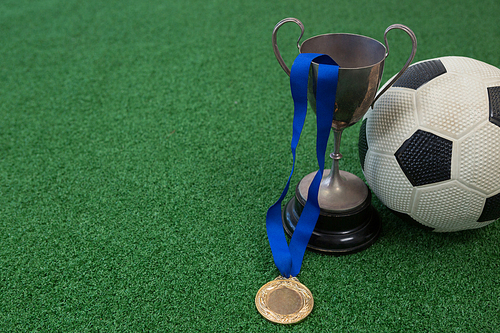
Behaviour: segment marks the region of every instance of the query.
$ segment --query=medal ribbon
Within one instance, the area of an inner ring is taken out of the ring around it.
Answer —
[[[329,56],[315,53],[301,53],[296,58],[291,69],[290,78],[291,91],[294,102],[293,132],[291,144],[293,159],[292,169],[285,187],[278,201],[269,208],[266,215],[266,225],[268,238],[275,264],[283,277],[296,276],[300,271],[306,248],[315,226],[320,213],[318,198],[319,187],[323,174],[326,148],[334,115],[335,101],[339,67]],[[281,209],[281,204],[288,191],[295,164],[297,147],[305,120],[307,111],[307,96],[309,69],[313,61],[319,64],[316,91],[317,134],[316,151],[319,168],[308,190],[308,199],[288,245],[282,224]]]

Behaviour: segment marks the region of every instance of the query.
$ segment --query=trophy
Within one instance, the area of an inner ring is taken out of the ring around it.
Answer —
[[[301,33],[297,42],[299,53],[315,53],[328,55],[340,66],[332,127],[334,138],[334,151],[329,155],[333,160],[331,169],[325,169],[320,185],[318,197],[320,213],[307,247],[311,250],[328,254],[339,255],[354,253],[366,249],[374,243],[381,231],[381,223],[377,213],[371,204],[371,193],[366,184],[356,175],[339,169],[341,135],[344,129],[357,123],[375,102],[404,72],[413,60],[416,50],[417,43],[415,35],[408,27],[398,24],[391,25],[385,30],[384,37],[385,46],[377,40],[356,34],[338,33],[325,34],[312,37],[299,44],[304,32],[304,26],[297,18],[287,18],[276,24],[272,36],[273,48],[276,58],[283,69],[290,77],[290,70],[284,62],[277,45],[277,31],[286,22],[294,22],[300,27]],[[401,29],[410,36],[412,43],[411,55],[399,73],[377,94],[382,75],[385,60],[389,54],[387,34],[392,29]],[[282,212],[283,227],[288,235],[292,235],[307,200],[308,190],[316,171],[305,176],[296,187],[294,196],[286,205]],[[307,94],[310,105],[316,113],[316,86],[319,66],[314,61],[310,67]]]

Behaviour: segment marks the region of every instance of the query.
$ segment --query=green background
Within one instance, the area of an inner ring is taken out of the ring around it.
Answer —
[[[333,257],[307,252],[299,278],[315,295],[315,307],[310,317],[298,325],[281,326],[265,321],[255,309],[254,298],[260,286],[279,275],[272,259],[265,228],[265,211],[279,196],[291,167],[290,141],[293,110],[288,78],[277,63],[271,48],[271,33],[277,21],[290,16],[299,18],[306,27],[305,37],[331,32],[351,32],[383,40],[384,29],[392,23],[404,23],[416,33],[419,44],[415,61],[449,55],[467,56],[500,67],[500,1],[302,0],[285,1],[149,0],[141,1],[7,0],[0,1],[0,330],[4,332],[106,332],[170,331],[313,332],[494,332],[500,327],[499,221],[482,229],[439,235],[399,221],[375,198],[374,203],[383,220],[383,236],[365,252],[343,257]],[[315,169],[314,142],[315,133],[314,114],[306,122],[292,185]],[[398,71],[410,53],[410,40],[404,32],[390,32],[391,54],[386,62],[383,83]],[[357,155],[358,124],[344,131],[341,168],[363,177]],[[280,30],[279,46],[288,65],[297,53],[294,45],[300,29],[289,23]]]

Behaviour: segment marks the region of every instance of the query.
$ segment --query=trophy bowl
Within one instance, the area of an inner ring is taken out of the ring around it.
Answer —
[[[277,31],[286,22],[294,22],[301,28],[301,34],[297,42],[299,53],[315,53],[328,55],[340,66],[339,71],[334,113],[331,127],[334,135],[334,152],[329,155],[333,161],[331,169],[325,169],[319,190],[318,199],[321,212],[308,244],[309,249],[328,254],[338,255],[354,253],[367,248],[375,242],[381,232],[381,223],[377,213],[371,204],[371,193],[366,184],[356,175],[339,169],[341,135],[344,129],[357,123],[375,102],[406,70],[414,58],[417,43],[414,33],[406,26],[399,24],[389,25],[384,34],[385,46],[377,40],[364,36],[345,33],[331,33],[312,37],[299,44],[304,32],[304,26],[297,18],[286,18],[276,25],[273,32],[273,49],[278,62],[286,73],[290,76],[290,70],[283,60],[277,45]],[[401,29],[410,36],[412,43],[411,55],[399,73],[377,94],[383,72],[385,60],[389,54],[387,39],[387,33],[394,29]],[[283,226],[288,235],[292,235],[307,200],[308,190],[316,172],[312,172],[304,177],[296,186],[295,195],[286,205],[282,214]],[[316,89],[318,70],[318,64],[313,62],[310,68],[308,84],[308,100],[312,108],[316,113]]]

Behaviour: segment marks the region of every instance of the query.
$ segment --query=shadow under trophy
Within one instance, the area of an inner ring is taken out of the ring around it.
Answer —
[[[321,212],[308,244],[309,249],[332,255],[340,255],[358,252],[371,246],[380,234],[381,224],[376,211],[371,204],[371,193],[365,183],[356,175],[339,169],[341,135],[344,129],[358,122],[381,95],[394,84],[411,63],[416,52],[417,41],[415,35],[408,27],[399,24],[389,25],[384,34],[385,46],[377,40],[356,34],[332,33],[312,37],[299,44],[304,32],[304,26],[297,18],[286,18],[275,26],[272,36],[273,49],[279,64],[290,77],[290,70],[284,62],[277,45],[277,31],[286,22],[295,22],[302,31],[296,44],[300,53],[316,53],[328,55],[340,66],[338,80],[335,107],[332,128],[334,136],[334,152],[329,155],[333,160],[332,169],[325,169],[319,190],[318,199]],[[411,55],[399,73],[377,94],[383,72],[384,63],[389,53],[387,34],[391,29],[401,29],[410,36],[412,43]],[[283,210],[283,226],[288,235],[292,235],[307,200],[308,190],[316,171],[304,177],[296,187],[295,194]],[[313,62],[310,69],[308,87],[308,101],[316,113],[316,84],[319,65]]]

